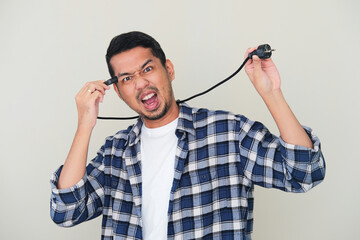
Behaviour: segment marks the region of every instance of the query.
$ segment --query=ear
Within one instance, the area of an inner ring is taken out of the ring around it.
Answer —
[[[114,89],[117,94],[122,101],[123,99],[120,93],[118,86],[114,83],[113,86]]]
[[[172,82],[175,78],[175,74],[174,67],[172,63],[169,59],[167,59],[165,65],[167,71],[170,77],[170,78]]]

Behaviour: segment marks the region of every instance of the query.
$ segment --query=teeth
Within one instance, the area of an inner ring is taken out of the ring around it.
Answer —
[[[145,101],[149,99],[155,95],[155,93],[152,93],[147,95],[141,100]]]

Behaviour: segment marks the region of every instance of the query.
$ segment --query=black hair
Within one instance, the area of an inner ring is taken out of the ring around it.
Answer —
[[[162,49],[159,43],[152,37],[142,32],[136,31],[131,31],[133,32],[124,33],[117,36],[112,39],[107,50],[106,59],[107,64],[109,72],[112,78],[115,75],[112,67],[110,63],[111,58],[115,55],[128,50],[138,47],[150,48],[154,56],[158,58],[165,68],[166,59],[165,54]]]

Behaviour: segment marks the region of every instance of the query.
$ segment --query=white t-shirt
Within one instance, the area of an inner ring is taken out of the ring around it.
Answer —
[[[142,209],[143,231],[143,238],[146,240],[167,240],[168,210],[170,195],[173,180],[175,164],[175,155],[178,138],[175,135],[178,119],[177,119],[166,125],[158,128],[148,128],[143,124],[140,136],[141,140],[141,160],[142,182]]]

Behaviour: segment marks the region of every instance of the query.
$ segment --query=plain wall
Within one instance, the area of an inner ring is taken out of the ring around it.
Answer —
[[[248,47],[268,43],[277,50],[272,55],[282,77],[282,90],[289,104],[302,124],[312,127],[321,140],[327,168],[325,181],[306,194],[292,194],[255,187],[254,239],[318,239],[359,239],[360,195],[358,188],[360,159],[357,153],[359,146],[359,105],[360,71],[359,67],[360,41],[360,2],[355,0],[255,1],[221,1],[199,0],[165,1],[88,1],[64,0],[52,1],[0,0],[0,75],[1,79],[0,102],[1,123],[0,194],[0,239],[68,239],[100,239],[101,217],[73,228],[60,228],[51,221],[49,214],[50,192],[49,176],[65,161],[77,124],[77,115],[74,97],[85,82],[109,78],[104,56],[111,37],[127,31],[138,30],[148,33],[159,41],[168,57],[175,65],[176,77],[173,86],[177,98],[182,99],[206,89],[233,73],[242,62],[244,53]],[[211,93],[189,102],[190,106],[229,110],[262,122],[276,134],[277,129],[266,107],[243,71],[233,79]],[[133,121],[98,121],[90,142],[89,157],[93,158],[106,137],[130,125]],[[135,114],[110,90],[101,106],[100,113],[104,116],[127,116]]]

